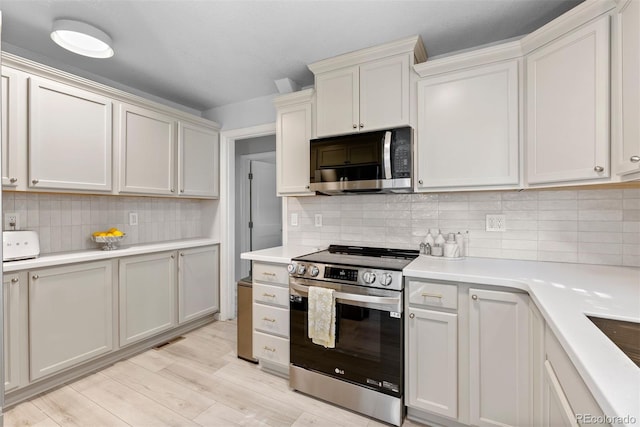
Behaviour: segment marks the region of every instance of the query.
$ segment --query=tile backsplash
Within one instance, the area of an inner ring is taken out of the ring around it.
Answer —
[[[101,246],[89,240],[92,232],[117,227],[128,235],[122,244],[127,245],[197,237],[201,237],[202,229],[202,200],[180,200],[163,198],[77,195],[12,192],[3,192],[2,208],[4,213],[14,212],[19,215],[21,229],[35,230],[39,233],[41,253],[50,253],[95,248]],[[129,226],[129,212],[138,212],[138,226]]]
[[[439,228],[444,232],[469,231],[469,256],[481,257],[634,266],[640,266],[640,188],[625,189],[567,190],[540,190],[419,194],[294,197],[288,199],[288,219],[293,212],[299,215],[298,226],[288,226],[288,244],[316,245],[321,244],[343,244],[411,248],[417,249],[430,228]],[[485,218],[487,214],[502,214],[506,216],[506,232],[485,232]],[[322,214],[322,228],[314,225],[314,214]]]

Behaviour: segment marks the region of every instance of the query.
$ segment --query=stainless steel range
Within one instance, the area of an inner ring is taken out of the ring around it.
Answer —
[[[357,247],[331,245],[329,249],[293,259],[288,268],[290,275],[290,386],[294,389],[395,425],[401,425],[404,416],[403,385],[404,330],[403,325],[403,284],[402,269],[418,256],[418,250]],[[332,288],[335,305],[335,345],[332,349],[316,344],[309,338],[309,287]]]

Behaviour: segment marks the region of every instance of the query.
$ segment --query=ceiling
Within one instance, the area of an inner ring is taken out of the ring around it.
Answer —
[[[288,77],[302,86],[313,84],[313,77],[306,64],[355,50],[418,34],[422,36],[429,57],[527,34],[580,3],[583,0],[425,0],[419,1],[371,0],[256,0],[252,1],[192,0],[0,0],[2,15],[2,50],[22,55],[89,77],[93,75],[160,97],[199,111],[272,94],[277,91],[274,80]],[[112,37],[115,55],[108,59],[90,59],[68,52],[54,44],[49,35],[53,21],[61,18],[82,20],[100,28]]]

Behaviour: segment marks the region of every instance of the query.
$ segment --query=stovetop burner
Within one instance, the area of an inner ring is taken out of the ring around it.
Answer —
[[[414,260],[419,254],[419,250],[370,247],[336,245],[330,245],[328,249],[327,249],[329,253],[333,253],[364,256],[391,258],[407,259]]]

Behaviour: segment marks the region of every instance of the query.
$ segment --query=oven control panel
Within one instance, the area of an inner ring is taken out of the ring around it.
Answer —
[[[292,261],[287,268],[288,272],[292,277],[309,279],[321,281],[350,284],[378,288],[383,288],[397,290],[403,290],[402,271],[396,271],[350,266],[306,263],[298,261]]]

